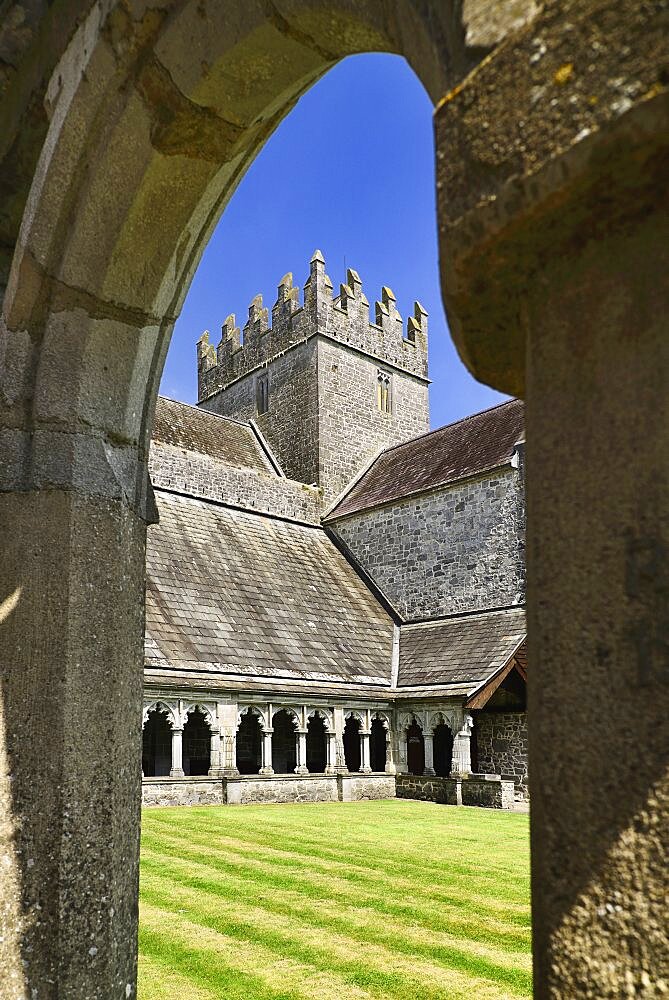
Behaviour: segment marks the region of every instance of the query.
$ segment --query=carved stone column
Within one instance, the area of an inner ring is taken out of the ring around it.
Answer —
[[[343,734],[345,725],[344,712],[342,708],[334,708],[334,719],[336,742],[336,773],[348,774],[348,769],[346,765],[343,738]]]
[[[236,777],[239,773],[236,763],[236,739],[238,722],[237,715],[237,702],[217,704],[217,713],[220,724],[219,754],[220,762],[220,776]]]
[[[173,727],[172,732],[171,749],[172,759],[171,764],[170,777],[183,777],[184,775],[182,756],[182,745],[183,727]]]
[[[462,728],[455,736],[453,742],[452,765],[452,773],[457,774],[466,774],[471,773],[472,769],[471,762],[471,734],[473,722],[471,715],[466,715]]]
[[[269,775],[274,774],[272,763],[272,742],[273,728],[268,728],[262,731],[262,743],[261,748],[262,752],[261,756],[262,764],[259,774]]]
[[[336,738],[336,732],[330,731],[326,733],[326,763],[325,774],[337,774],[336,761],[337,753]]]
[[[395,732],[388,727],[385,729],[386,737],[386,752],[385,773],[393,775],[397,773],[397,769],[395,761],[396,757],[395,746],[396,737]]]
[[[222,774],[221,759],[221,738],[219,729],[212,728],[210,739],[210,766],[207,774],[212,777],[217,777]]]
[[[304,729],[298,729],[296,733],[297,764],[295,770],[295,774],[308,774],[309,772],[306,763],[306,743],[307,731]]]
[[[365,730],[360,732],[361,750],[361,765],[360,769],[361,773],[371,773],[372,771],[370,760],[370,732]]]
[[[433,753],[433,733],[431,732],[424,731],[423,735],[424,743],[424,760],[425,760],[423,773],[426,775],[435,775]]]

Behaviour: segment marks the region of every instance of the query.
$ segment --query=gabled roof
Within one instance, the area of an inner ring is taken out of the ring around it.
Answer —
[[[497,611],[490,611],[429,622],[403,625],[400,631],[400,655],[398,688],[451,684],[466,684],[471,692],[506,665],[523,643],[526,635],[525,610],[521,607]]]
[[[198,408],[160,396],[157,401],[152,439],[157,445],[166,444],[210,456],[233,466],[272,474],[276,471],[251,425]]]
[[[364,474],[328,514],[326,520],[333,520],[398,500],[504,466],[510,462],[516,442],[523,437],[523,402],[515,399],[383,451]]]
[[[149,528],[147,546],[146,638],[145,664],[151,668],[235,677],[305,680],[390,686],[393,622],[321,527],[307,526],[157,490],[155,494],[161,522]]]

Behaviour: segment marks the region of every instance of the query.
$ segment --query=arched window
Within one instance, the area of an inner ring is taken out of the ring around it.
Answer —
[[[381,719],[376,718],[372,720],[370,740],[370,763],[373,772],[380,772],[385,771],[387,759],[387,734],[385,724]]]
[[[346,721],[343,735],[344,753],[346,766],[349,772],[359,772],[361,765],[360,720],[354,716],[349,716]]]
[[[386,413],[391,413],[392,404],[391,393],[391,375],[381,369],[377,369],[377,404],[380,411]]]
[[[263,373],[257,377],[256,384],[256,395],[257,413],[262,414],[267,413],[269,406],[269,377],[267,373]]]
[[[166,713],[158,709],[150,711],[143,730],[142,747],[142,771],[145,777],[162,776],[168,776],[171,768],[171,756],[172,730]]]
[[[293,715],[285,710],[280,710],[273,715],[272,760],[272,766],[275,773],[284,774],[294,773],[297,765],[296,723]]]
[[[327,756],[326,744],[327,738],[324,721],[320,715],[314,715],[308,720],[306,740],[306,765],[309,773],[321,773],[325,771]]]
[[[196,776],[206,775],[210,767],[211,732],[205,716],[201,709],[196,708],[189,712],[183,733],[183,767],[185,775]]]
[[[240,774],[258,774],[261,766],[262,731],[259,717],[249,708],[242,714],[236,737],[236,766]]]

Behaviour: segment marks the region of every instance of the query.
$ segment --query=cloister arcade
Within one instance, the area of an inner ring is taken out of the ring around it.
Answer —
[[[359,708],[341,709],[341,725],[337,726],[336,711],[327,707],[254,705],[237,705],[235,726],[221,726],[216,703],[187,704],[171,700],[146,702],[144,712],[142,766],[144,777],[195,777],[199,776],[315,774],[405,772],[411,774],[447,777],[452,773],[476,772],[475,735],[471,717],[452,707],[392,713]],[[227,755],[222,743],[228,743]]]

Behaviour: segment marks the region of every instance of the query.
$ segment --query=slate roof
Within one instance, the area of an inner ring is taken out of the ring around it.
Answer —
[[[442,486],[478,474],[501,467],[510,461],[517,441],[523,437],[523,403],[519,400],[512,400],[388,449],[381,453],[363,475],[329,513],[326,520],[336,519]]]
[[[400,657],[398,687],[452,684],[468,684],[472,690],[507,662],[526,635],[525,612],[522,607],[503,611],[494,611],[431,622],[401,626],[400,634]]]
[[[310,527],[156,490],[160,522],[147,531],[146,666],[159,669],[221,674],[381,684],[390,686],[393,622],[320,527]]]
[[[167,444],[207,455],[225,462],[238,468],[251,469],[259,472],[272,473],[276,471],[250,424],[214,414],[198,408],[160,396],[157,402],[152,439],[156,444]]]

